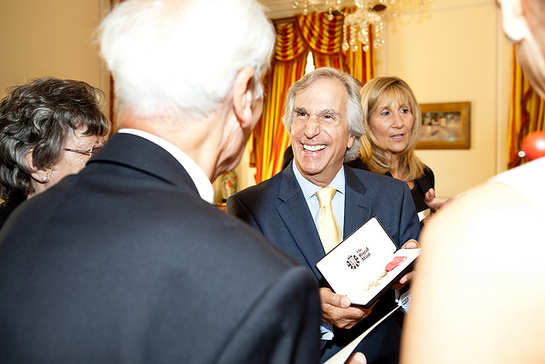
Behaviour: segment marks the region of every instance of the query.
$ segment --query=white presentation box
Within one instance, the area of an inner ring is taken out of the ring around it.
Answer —
[[[402,277],[411,270],[416,259],[420,253],[420,249],[398,249],[393,241],[380,222],[376,217],[373,217],[316,263],[317,268],[335,293],[345,295],[351,299],[353,305],[369,308]],[[388,270],[386,274],[381,278],[380,277]]]

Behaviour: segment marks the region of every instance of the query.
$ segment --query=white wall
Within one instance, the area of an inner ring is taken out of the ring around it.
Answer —
[[[93,34],[100,21],[101,14],[108,10],[109,0],[19,0],[15,1],[1,0],[0,5],[0,47],[2,55],[0,59],[0,92],[3,96],[6,87],[25,83],[35,78],[42,77],[70,78],[85,81],[109,93],[109,75],[105,73],[98,56],[98,48],[93,42]]]

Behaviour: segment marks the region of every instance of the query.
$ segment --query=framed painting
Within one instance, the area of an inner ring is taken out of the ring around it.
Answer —
[[[445,103],[421,104],[422,119],[419,134],[419,138],[415,149],[470,149],[470,102],[455,102],[453,103]]]

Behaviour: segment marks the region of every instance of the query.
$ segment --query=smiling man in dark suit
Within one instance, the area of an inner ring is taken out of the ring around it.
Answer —
[[[417,243],[409,240],[418,238],[420,226],[408,186],[403,182],[366,171],[352,169],[342,164],[359,156],[359,138],[363,132],[362,113],[358,82],[351,76],[333,68],[319,68],[305,76],[291,87],[287,97],[283,122],[291,136],[294,160],[288,167],[267,181],[233,195],[227,202],[227,211],[248,222],[278,246],[312,270],[318,281],[323,279],[314,264],[324,256],[327,249],[317,230],[320,206],[316,192],[326,185],[335,189],[332,204],[333,210],[341,235],[345,238],[376,214],[398,246],[416,247]],[[395,306],[393,292],[380,299],[371,311],[352,306],[348,298],[334,293],[324,285],[320,290],[322,310],[324,341],[322,360],[327,359],[377,321]],[[390,316],[367,337],[358,347],[366,356],[369,363],[398,363],[400,332],[400,317]],[[409,277],[404,276],[401,283],[406,283]]]
[[[120,129],[80,174],[67,178],[53,188],[23,203],[7,222],[0,236],[0,363],[314,363],[318,361],[320,310],[318,288],[311,274],[256,231],[212,205],[213,191],[210,181],[239,164],[244,146],[262,110],[261,76],[266,71],[274,43],[274,31],[258,3],[248,0],[129,0],[122,3],[104,20],[99,33],[101,52],[114,77],[118,111],[117,125]]]

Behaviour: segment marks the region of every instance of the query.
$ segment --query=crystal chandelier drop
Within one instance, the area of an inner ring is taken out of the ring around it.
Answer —
[[[385,18],[389,15],[397,16],[399,12],[420,8],[428,4],[433,0],[354,0],[354,4],[357,8],[354,12],[349,14],[345,12],[343,28],[343,42],[342,47],[344,51],[357,51],[361,42],[362,50],[369,51],[372,36],[373,42],[373,48],[380,48],[384,43],[383,35]],[[342,5],[347,6],[346,0],[294,0],[294,8],[302,9],[302,13],[306,15],[311,11],[329,12],[329,20],[333,19],[333,11],[341,11]]]
[[[379,48],[384,44],[383,33],[384,27],[383,14],[388,8],[387,4],[388,0],[378,0],[374,1],[364,0],[355,0],[356,11],[350,14],[346,14],[343,26],[343,41],[342,48],[345,52],[349,50],[354,51],[358,51],[358,42],[360,42],[362,47],[365,52],[369,51],[370,45],[370,32],[373,31],[373,44],[375,48]]]
[[[342,0],[294,0],[293,4],[293,8],[297,8],[302,9],[303,15],[308,15],[309,11],[327,12],[329,13],[328,18],[329,20],[333,20],[333,11],[341,11],[342,7]]]

